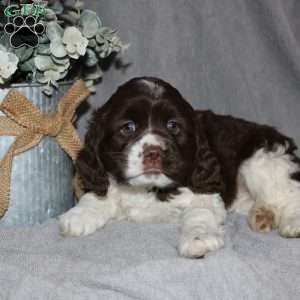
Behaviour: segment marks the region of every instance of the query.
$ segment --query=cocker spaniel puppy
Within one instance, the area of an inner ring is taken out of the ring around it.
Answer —
[[[122,85],[102,107],[95,112],[88,129],[83,150],[79,154],[76,166],[86,193],[82,197],[77,205],[60,217],[60,225],[63,235],[78,236],[90,234],[111,220],[130,220],[138,222],[178,222],[180,228],[178,250],[181,255],[187,257],[201,257],[210,251],[216,250],[224,245],[224,230],[223,226],[227,210],[232,210],[247,214],[251,228],[256,231],[267,232],[278,228],[279,234],[285,237],[300,237],[300,161],[294,153],[296,147],[292,139],[285,136],[272,127],[257,124],[228,116],[218,115],[210,111],[195,110],[173,86],[157,78],[143,77],[133,79]]]

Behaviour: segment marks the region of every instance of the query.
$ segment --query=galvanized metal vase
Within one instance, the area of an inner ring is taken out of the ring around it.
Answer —
[[[45,136],[37,146],[21,154],[14,156],[12,166],[9,202],[9,207],[6,213],[0,220],[0,226],[23,225],[31,225],[37,223],[41,223],[66,211],[74,205],[74,199],[72,187],[73,165],[71,160],[58,144],[54,138]],[[16,89],[25,96],[42,112],[46,113],[51,112],[55,112],[59,100],[70,87],[71,83],[60,84],[59,89],[50,97],[45,96],[42,92],[41,86],[37,84],[25,85],[14,85],[10,87]],[[9,136],[0,136],[0,160],[2,158],[16,137]],[[0,89],[0,104],[10,89]]]

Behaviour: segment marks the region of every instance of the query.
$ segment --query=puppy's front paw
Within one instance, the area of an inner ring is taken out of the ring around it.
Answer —
[[[214,251],[224,246],[224,233],[194,233],[189,234],[182,234],[179,244],[179,251],[180,255],[185,257],[192,258],[200,258],[209,252]]]
[[[74,207],[64,214],[59,217],[59,223],[61,234],[67,236],[82,236],[90,234],[96,231],[96,229],[102,227],[105,223],[103,219],[100,215],[98,211],[92,208]]]

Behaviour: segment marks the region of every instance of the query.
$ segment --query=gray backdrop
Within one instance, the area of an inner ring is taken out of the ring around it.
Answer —
[[[103,82],[97,86],[97,94],[89,100],[93,107],[97,107],[107,100],[117,86],[134,76],[149,75],[160,77],[174,84],[195,107],[213,110],[222,113],[227,113],[275,126],[296,139],[300,145],[299,119],[300,107],[300,29],[300,0],[294,0],[99,0],[86,0],[86,7],[97,10],[105,25],[118,29],[123,40],[132,44],[123,60],[133,63],[125,72],[112,68],[105,74]],[[79,128],[82,135],[85,131],[87,118],[89,114],[85,114],[79,121]]]

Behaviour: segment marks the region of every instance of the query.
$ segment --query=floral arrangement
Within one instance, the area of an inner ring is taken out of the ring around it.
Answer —
[[[13,47],[11,43],[11,36],[8,32],[9,27],[4,23],[5,19],[2,17],[0,26],[5,30],[1,30],[0,37],[0,86],[21,82],[37,82],[43,84],[45,94],[51,95],[54,88],[58,88],[58,82],[76,77],[80,77],[84,80],[91,91],[94,91],[94,85],[102,76],[101,64],[105,59],[125,50],[129,46],[123,44],[120,39],[115,30],[104,26],[96,12],[84,8],[83,3],[79,0],[66,1],[60,0],[50,0],[46,1],[34,0],[29,4],[20,4],[23,5],[44,5],[44,11],[43,15],[34,17],[35,22],[32,26],[42,25],[42,29],[38,33],[34,33],[38,38],[38,42],[36,46],[32,47],[25,43],[18,47]],[[2,0],[1,2],[2,8],[10,5],[12,1]],[[24,23],[26,28],[32,25]],[[18,25],[13,24],[13,29]]]

